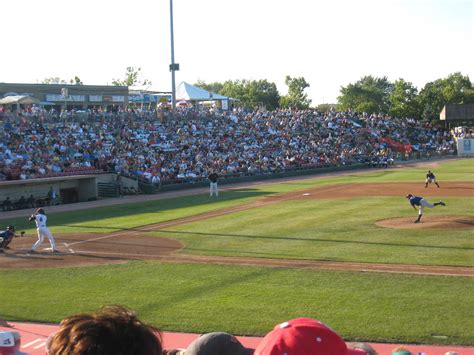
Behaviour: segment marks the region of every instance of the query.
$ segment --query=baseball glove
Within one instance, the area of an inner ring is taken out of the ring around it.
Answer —
[[[20,235],[21,233],[21,236],[24,236],[25,235],[25,231],[21,231]]]

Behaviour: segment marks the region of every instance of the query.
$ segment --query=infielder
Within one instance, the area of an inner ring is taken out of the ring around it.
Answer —
[[[417,207],[419,212],[417,220],[414,221],[414,223],[420,223],[421,218],[423,214],[424,208],[424,207],[433,208],[439,205],[446,206],[445,202],[440,201],[436,203],[432,204],[430,203],[422,197],[418,196],[415,196],[411,194],[407,194],[406,197],[411,205],[416,211]]]
[[[427,174],[426,173],[425,188],[427,188],[429,183],[435,183],[438,188],[440,187],[436,180],[434,173],[429,170]]]
[[[217,183],[218,179],[218,175],[214,172],[212,172],[208,177],[208,178],[210,181],[210,194],[211,198],[215,193],[216,198],[218,195],[218,187]]]
[[[36,243],[32,247],[29,253],[36,253],[36,249],[43,243],[45,235],[49,240],[51,247],[53,253],[57,253],[59,252],[56,248],[55,240],[50,231],[46,226],[47,216],[46,217],[45,212],[42,208],[38,208],[34,214],[30,216],[29,221],[35,221],[37,228],[38,239]]]
[[[17,237],[24,236],[25,232],[23,230],[20,235],[16,235],[15,232],[15,227],[12,225],[8,225],[6,230],[4,231],[0,231],[0,253],[4,253],[5,248],[6,249],[10,249],[9,245],[14,237]]]

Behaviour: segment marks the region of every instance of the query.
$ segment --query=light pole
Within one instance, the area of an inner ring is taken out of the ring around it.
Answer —
[[[170,0],[170,26],[171,48],[171,63],[169,67],[172,75],[172,111],[175,111],[176,107],[176,94],[175,75],[175,71],[179,70],[179,64],[175,63],[174,58],[174,40],[173,19],[173,0]]]

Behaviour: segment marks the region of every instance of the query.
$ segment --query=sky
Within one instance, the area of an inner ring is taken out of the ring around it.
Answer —
[[[242,79],[274,81],[281,95],[287,94],[285,76],[303,77],[311,85],[306,91],[314,105],[322,103],[336,103],[341,88],[367,75],[379,77],[387,76],[391,82],[403,77],[420,89],[427,83],[460,71],[474,82],[474,0],[233,0],[173,0],[175,62],[180,64],[180,71],[176,72],[176,85],[183,81],[193,84],[199,79],[208,83]],[[51,0],[17,0],[2,2],[0,28],[3,44],[0,53],[0,83],[41,83],[45,78],[56,77],[67,80],[78,76],[85,85],[108,85],[115,79],[123,79],[127,67],[141,68],[142,77],[152,82],[151,90],[171,91],[170,9],[170,0],[83,0],[79,1]]]

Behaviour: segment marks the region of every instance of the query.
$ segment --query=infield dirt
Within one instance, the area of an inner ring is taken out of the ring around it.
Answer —
[[[59,234],[55,235],[61,254],[52,254],[46,250],[36,254],[28,255],[29,245],[21,238],[16,239],[12,250],[7,250],[5,254],[0,256],[0,268],[46,268],[95,265],[126,262],[132,260],[156,260],[164,262],[177,262],[231,264],[294,268],[310,268],[355,271],[368,271],[459,276],[474,276],[473,267],[458,267],[403,265],[305,260],[207,256],[193,256],[180,253],[183,246],[179,241],[169,238],[160,238],[148,236],[148,232],[246,210],[253,209],[289,200],[307,199],[344,198],[367,196],[400,196],[401,204],[407,203],[404,197],[407,193],[428,197],[469,196],[474,195],[474,184],[470,182],[443,183],[442,188],[424,188],[424,184],[416,183],[340,184],[263,197],[247,204],[192,216],[108,234]],[[474,229],[474,216],[433,216],[425,215],[421,224],[413,224],[413,218],[395,218],[376,222],[381,227],[407,229],[411,228],[464,229],[469,228]],[[33,241],[29,237],[28,244]]]

